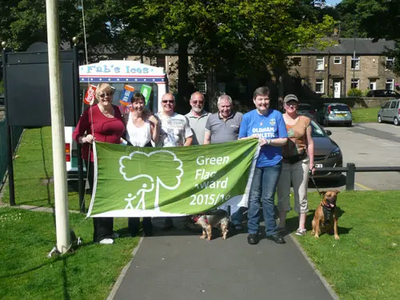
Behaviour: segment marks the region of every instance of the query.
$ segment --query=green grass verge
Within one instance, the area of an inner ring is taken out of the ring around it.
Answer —
[[[352,110],[353,122],[357,123],[360,122],[377,122],[377,118],[378,112],[380,109],[380,107],[374,107],[372,108],[361,108]]]
[[[400,282],[400,215],[399,208],[400,191],[356,191],[339,193],[338,204],[342,212],[339,222],[339,232],[340,240],[336,241],[332,235],[322,234],[318,240],[309,234],[303,237],[296,237],[317,268],[332,286],[341,299],[397,299]],[[314,211],[320,201],[318,194],[312,193],[309,198],[310,211],[307,222],[307,228],[311,230],[311,222]],[[292,225],[292,229],[297,227],[297,217],[292,211],[288,218]]]
[[[52,178],[53,174],[53,159],[52,152],[51,131],[51,127],[45,127],[38,129],[25,129],[22,140],[17,153],[17,157],[14,161],[15,201],[17,205],[31,205],[43,207],[54,207],[54,186],[52,183],[48,184],[46,180]],[[69,209],[79,211],[79,196],[77,191],[68,192]],[[3,202],[8,202],[10,197],[7,189],[4,194]],[[90,202],[90,195],[85,195],[85,205],[87,209]]]
[[[132,256],[132,252],[137,243],[139,238],[117,238],[114,245],[101,245],[92,243],[93,224],[91,219],[86,219],[80,214],[70,214],[70,225],[78,236],[82,237],[84,243],[74,252],[52,258],[47,258],[47,254],[55,245],[55,235],[54,214],[44,212],[35,212],[14,208],[0,208],[1,243],[0,254],[2,261],[0,265],[0,299],[16,300],[23,299],[106,299],[115,281],[118,277],[123,267],[128,263]],[[114,229],[123,234],[127,226],[127,219],[118,219],[115,223]]]

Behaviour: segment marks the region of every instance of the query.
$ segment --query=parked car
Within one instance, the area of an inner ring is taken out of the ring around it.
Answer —
[[[338,144],[329,137],[333,132],[326,130],[315,121],[311,120],[312,131],[312,135],[314,143],[314,163],[316,169],[320,168],[329,167],[343,167],[343,158],[342,153]],[[315,172],[314,178],[322,179],[339,180],[342,174],[341,172]],[[307,116],[311,117],[310,115]]]
[[[399,97],[400,95],[400,94],[392,90],[385,90],[382,89],[378,90],[370,90],[367,94],[366,96],[369,97]]]
[[[318,116],[317,118],[318,122],[324,126],[328,126],[333,124],[337,124],[349,126],[352,126],[352,114],[350,108],[346,104],[342,103],[325,103],[322,109],[318,112]]]
[[[394,126],[399,126],[400,114],[400,99],[395,99],[387,102],[382,106],[378,113],[378,121],[379,123],[384,122],[393,122]]]
[[[301,115],[307,114],[311,114],[310,115],[314,116],[316,112],[314,108],[310,105],[312,104],[304,103],[300,103],[298,104],[297,113]]]

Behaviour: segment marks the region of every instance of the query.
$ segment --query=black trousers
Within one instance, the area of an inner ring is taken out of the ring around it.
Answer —
[[[129,231],[132,236],[136,236],[139,232],[140,218],[134,218],[128,218],[128,227]],[[142,228],[146,236],[147,235],[151,235],[152,233],[152,229],[153,227],[151,217],[144,217],[143,220],[142,224]]]
[[[113,218],[107,218],[101,217],[99,218],[93,218],[94,231],[93,236],[93,241],[95,242],[99,242],[103,239],[108,238],[112,238],[113,230]],[[84,160],[87,172],[88,172],[88,177],[90,190],[90,194],[92,194],[93,189],[94,177],[94,164],[95,163]]]

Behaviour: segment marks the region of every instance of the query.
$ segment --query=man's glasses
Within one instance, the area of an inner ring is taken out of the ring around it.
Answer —
[[[174,102],[174,100],[162,100],[162,103],[168,103],[173,104]]]
[[[100,96],[98,97],[103,98],[107,96],[111,96],[114,94],[112,93],[103,93],[98,95]]]

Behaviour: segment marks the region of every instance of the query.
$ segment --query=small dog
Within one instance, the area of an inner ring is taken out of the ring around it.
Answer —
[[[321,231],[327,232],[331,231],[333,226],[334,232],[334,238],[339,241],[338,228],[338,213],[336,205],[337,197],[340,191],[336,190],[330,190],[325,192],[320,192],[320,194],[323,198],[320,204],[316,209],[312,223],[312,230],[311,235],[315,235],[315,238],[319,238]]]
[[[219,225],[221,230],[223,239],[227,238],[229,222],[228,214],[225,210],[217,209],[218,210],[209,211],[204,214],[198,215],[193,218],[194,222],[202,227],[202,235],[199,237],[202,239],[206,239],[210,241],[212,238],[212,228],[217,228]]]

